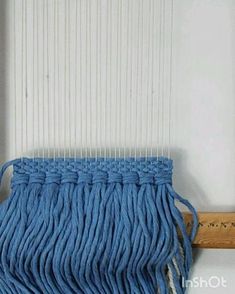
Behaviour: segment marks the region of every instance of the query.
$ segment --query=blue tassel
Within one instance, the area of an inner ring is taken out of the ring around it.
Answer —
[[[0,293],[46,293],[50,294],[73,293],[151,293],[185,293],[182,280],[188,279],[192,262],[192,249],[191,244],[196,234],[198,223],[196,211],[190,203],[175,192],[172,186],[172,160],[162,157],[161,158],[117,159],[32,159],[24,158],[5,163],[0,172],[0,183],[6,169],[13,164],[13,175],[11,183],[11,194],[0,206]],[[190,210],[193,216],[193,224],[191,232],[187,232],[182,215],[175,202],[180,202]]]

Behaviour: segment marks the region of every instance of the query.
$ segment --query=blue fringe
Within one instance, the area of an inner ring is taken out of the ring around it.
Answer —
[[[192,262],[192,249],[191,244],[195,236],[198,224],[196,211],[191,204],[176,193],[172,187],[172,160],[160,156],[160,158],[118,159],[35,159],[24,158],[5,163],[0,172],[0,182],[6,169],[13,164],[13,175],[11,183],[11,195],[0,206],[0,293],[47,293],[51,294],[72,293],[148,293],[184,293],[182,279],[187,280]],[[193,213],[193,224],[191,232],[187,232],[181,211],[176,207],[176,202],[180,202]]]

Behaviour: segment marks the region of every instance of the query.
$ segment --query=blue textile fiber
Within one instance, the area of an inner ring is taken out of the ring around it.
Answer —
[[[157,158],[122,158],[118,159],[90,158],[79,159],[72,158],[60,159],[24,158],[14,160],[3,165],[0,174],[0,180],[7,168],[13,164],[13,175],[11,181],[11,194],[0,206],[0,293],[6,294],[29,293],[57,294],[84,293],[92,294],[117,293],[151,293],[185,293],[182,281],[188,279],[192,262],[192,242],[196,233],[198,222],[196,212],[190,203],[175,192],[172,186],[172,160],[164,157]],[[177,202],[183,204],[193,214],[193,224],[190,232],[186,229],[182,213],[177,206]]]

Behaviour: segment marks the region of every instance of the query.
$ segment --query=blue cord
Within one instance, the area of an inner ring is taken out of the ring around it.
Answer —
[[[198,223],[196,211],[190,203],[175,192],[172,186],[172,160],[164,157],[154,158],[98,159],[32,159],[26,158],[13,160],[4,164],[0,171],[0,184],[7,168],[13,165],[13,176],[11,182],[11,194],[0,206],[0,293],[43,293],[47,294],[80,293],[102,294],[107,293],[161,293],[169,293],[173,284],[176,293],[184,293],[183,278],[187,280],[192,262],[192,249],[191,244],[196,234]],[[178,201],[187,207],[193,215],[193,226],[191,232],[187,233],[182,214],[176,206]]]

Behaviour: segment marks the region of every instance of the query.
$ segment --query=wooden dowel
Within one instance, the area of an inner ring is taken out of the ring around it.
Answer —
[[[193,243],[193,247],[202,248],[231,248],[235,249],[235,212],[230,213],[228,212],[198,212],[199,222],[198,231]],[[189,213],[184,213],[184,218],[188,229],[190,229],[192,222],[192,215]]]

